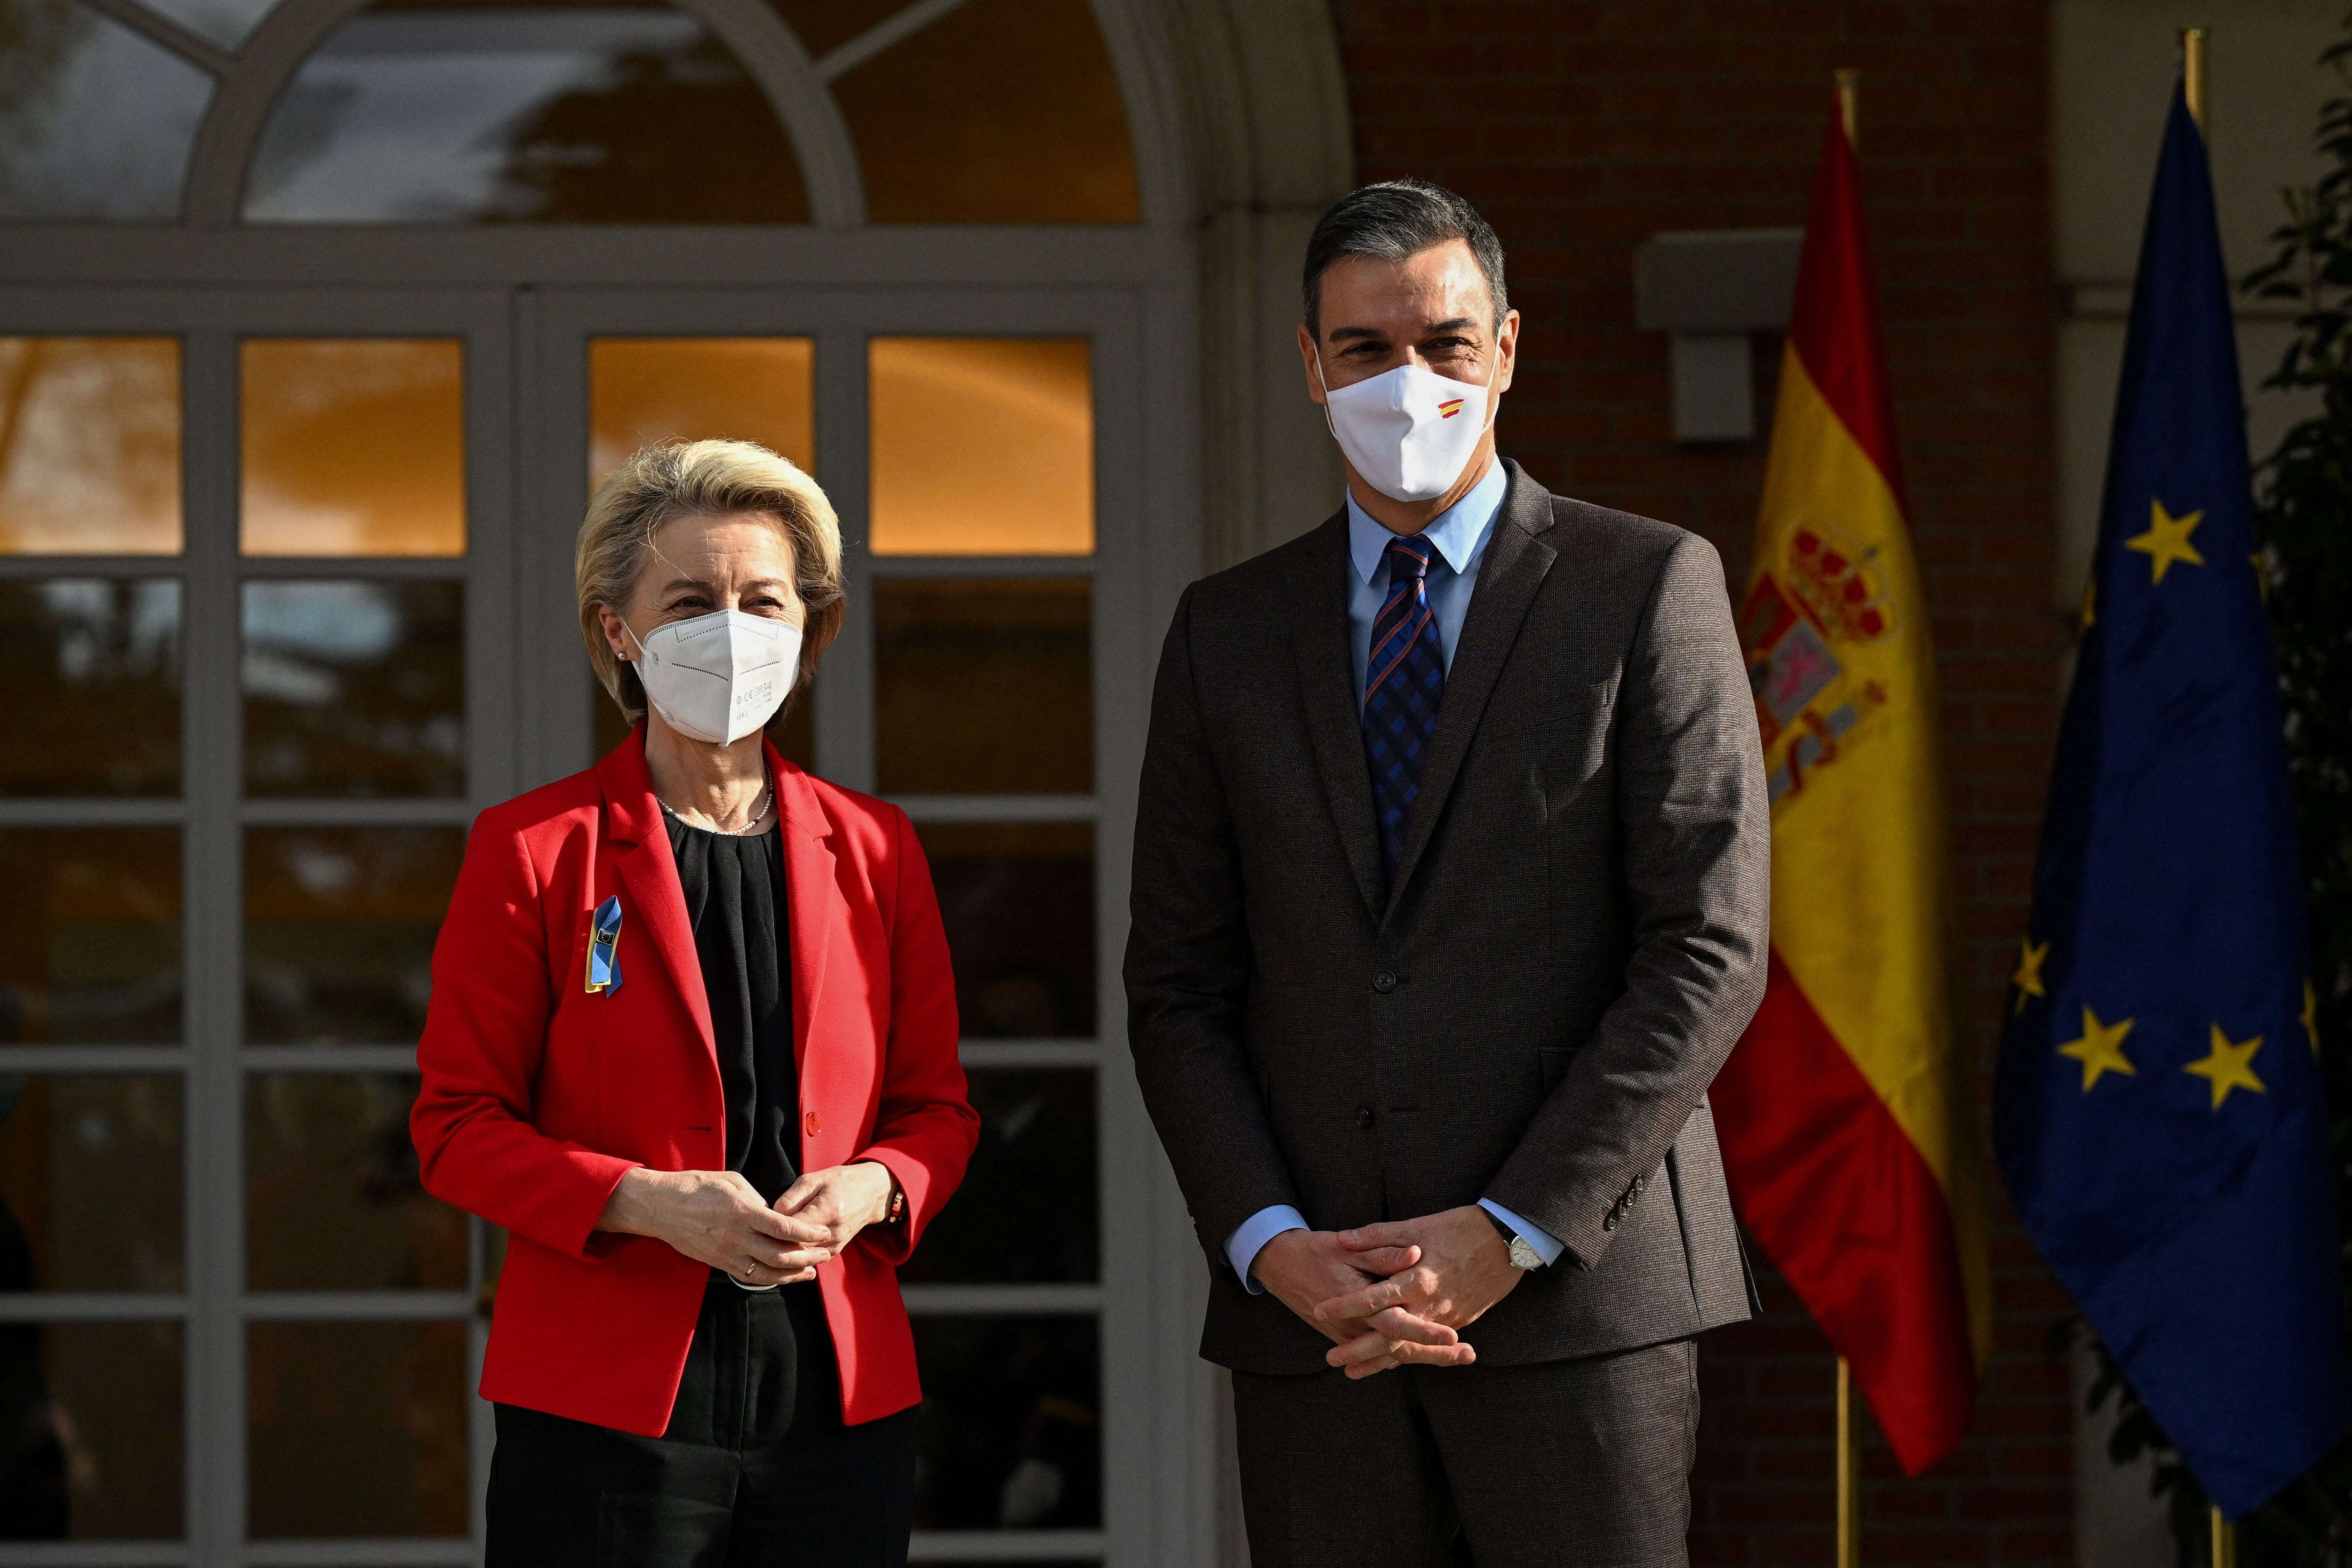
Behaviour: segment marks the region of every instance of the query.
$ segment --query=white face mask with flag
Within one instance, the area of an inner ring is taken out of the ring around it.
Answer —
[[[1486,386],[1456,381],[1417,364],[1408,364],[1335,390],[1324,384],[1327,423],[1355,471],[1381,494],[1400,501],[1424,501],[1443,496],[1460,478],[1493,420],[1496,405],[1491,387],[1500,367],[1497,354]],[[1319,352],[1316,356],[1318,382],[1323,381]]]
[[[651,705],[673,729],[694,740],[729,744],[761,729],[782,705],[793,687],[802,639],[802,628],[790,623],[731,609],[662,625],[643,639],[623,623],[642,653],[636,668]]]

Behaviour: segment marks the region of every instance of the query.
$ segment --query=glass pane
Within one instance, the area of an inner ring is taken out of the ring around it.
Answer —
[[[211,88],[206,73],[127,29],[69,0],[15,0],[4,11],[8,78],[0,96],[0,219],[171,221],[179,216],[188,154]]]
[[[0,752],[0,796],[173,795],[180,787],[180,585],[174,579],[0,581],[0,668],[9,671],[16,690],[10,707],[11,743]]]
[[[1093,416],[1088,342],[1070,339],[876,338],[868,345],[871,388],[871,550],[883,555],[994,555],[1087,554],[1095,548]]]
[[[371,340],[248,340],[241,344],[240,550],[247,554],[287,556],[457,556],[466,552],[466,521],[462,344],[455,339],[374,339]]]
[[[982,1135],[962,1184],[927,1232],[913,1258],[898,1270],[902,1282],[1085,1282],[1097,1279],[1097,1213],[1095,1079],[1088,1069],[974,1069],[968,1074],[970,1100],[982,1117]],[[1006,1226],[1002,1216],[1017,1211],[1023,1217],[1020,1226]]]
[[[379,5],[344,23],[303,65],[273,111],[256,153],[244,215],[248,221],[338,223],[796,223],[807,221],[797,162],[780,122],[749,74],[696,18],[660,5]]]
[[[467,1333],[463,1321],[442,1322],[258,1322],[248,1325],[248,1534],[255,1539],[460,1536],[468,1532]]]
[[[949,578],[878,579],[872,585],[876,627],[876,748],[878,787],[885,794],[981,793],[1089,793],[1094,780],[1090,640],[1090,583],[1085,579],[981,580]]]
[[[182,550],[180,354],[175,338],[0,337],[0,553],[176,554]]]
[[[590,348],[591,487],[627,457],[645,447],[671,439],[728,438],[757,442],[814,473],[814,341],[803,338],[605,338],[593,341]]]
[[[245,854],[246,1036],[256,1044],[407,1044],[419,1037],[429,993],[431,952],[462,857],[464,834],[453,828],[255,828],[247,830]]]
[[[392,1289],[463,1289],[467,1283],[465,1216],[423,1193],[407,1121],[420,1081],[414,1074],[249,1074],[246,1091],[245,1173],[247,1184],[247,1284],[252,1290]]]
[[[180,837],[177,828],[79,828],[0,830],[0,1043],[167,1044],[181,1040]]]
[[[767,734],[782,756],[808,771],[814,770],[814,710],[819,695],[814,686],[793,698],[786,710],[768,725]],[[632,728],[601,685],[592,682],[594,761],[603,758],[628,736]]]
[[[0,1290],[173,1291],[183,1289],[182,1080],[175,1075],[0,1075]]]
[[[460,796],[465,787],[463,584],[458,583],[262,580],[242,585],[245,789],[252,796]]]
[[[966,825],[933,823],[919,826],[917,832],[930,863],[956,977],[963,1035],[979,1038],[1090,1037],[1096,1032],[1094,829],[1087,824]]]
[[[1101,1524],[1097,1328],[1092,1317],[1017,1319],[917,1318],[913,1324],[925,1399],[918,1417],[917,1530],[1090,1528]]]
[[[0,1324],[0,1429],[10,1434],[5,1458],[0,1458],[0,1530],[11,1540],[173,1540],[183,1531],[183,1335],[176,1321]]]
[[[1087,0],[971,0],[840,78],[834,89],[859,153],[873,222],[1128,224],[1140,218],[1134,162],[1118,79]]]

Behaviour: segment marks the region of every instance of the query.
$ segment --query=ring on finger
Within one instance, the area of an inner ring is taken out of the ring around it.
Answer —
[[[748,1279],[752,1277],[755,1273],[758,1266],[756,1260],[747,1259],[742,1266],[741,1272],[744,1278]]]

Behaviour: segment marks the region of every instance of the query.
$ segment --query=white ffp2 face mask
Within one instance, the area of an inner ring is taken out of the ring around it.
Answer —
[[[761,729],[782,705],[794,683],[803,630],[788,622],[728,610],[662,625],[643,639],[623,623],[640,650],[637,670],[652,707],[679,733],[706,742],[730,743]]]
[[[1493,382],[1500,368],[1497,355],[1486,385],[1459,382],[1416,364],[1408,364],[1335,390],[1324,384],[1327,423],[1357,473],[1381,493],[1402,502],[1438,499],[1460,478],[1494,416]],[[1322,379],[1319,352],[1316,357],[1318,382]]]

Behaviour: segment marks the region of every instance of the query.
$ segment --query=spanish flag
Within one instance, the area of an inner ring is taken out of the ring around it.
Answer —
[[[1833,119],[1817,173],[1779,391],[1751,580],[1740,619],[1766,750],[1774,834],[1770,973],[1764,1003],[1714,1089],[1734,1197],[1743,1221],[1845,1358],[1903,1467],[1916,1474],[1950,1450],[1965,1432],[1990,1339],[1990,1286],[1969,1083],[1958,1044],[1950,962],[1953,932],[1930,625],[1910,541],[1850,137]]]

